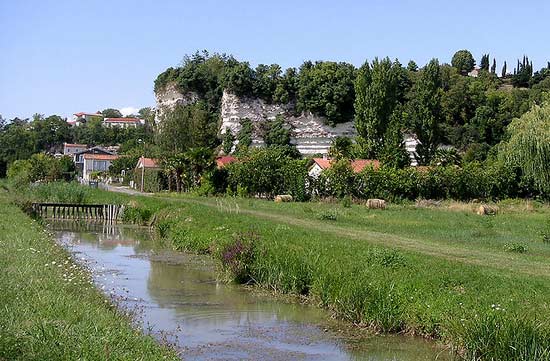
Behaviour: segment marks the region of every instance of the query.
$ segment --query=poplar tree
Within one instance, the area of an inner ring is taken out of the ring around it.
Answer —
[[[440,67],[437,59],[432,59],[424,68],[418,81],[413,88],[413,92],[414,96],[408,104],[408,112],[410,124],[420,143],[416,149],[417,155],[417,160],[420,165],[425,165],[430,163],[434,156],[438,146],[442,139],[441,124],[442,119],[441,98],[442,93]]]
[[[489,69],[489,54],[484,54],[481,59],[480,64],[480,69],[488,71]]]
[[[355,90],[356,96],[354,105],[355,109],[355,123],[365,155],[372,158],[378,157],[379,153],[383,146],[385,140],[384,136],[390,123],[390,119],[399,102],[399,95],[401,92],[399,85],[401,66],[398,62],[392,63],[388,57],[381,60],[376,59],[372,63],[366,62],[359,70],[355,82]]]

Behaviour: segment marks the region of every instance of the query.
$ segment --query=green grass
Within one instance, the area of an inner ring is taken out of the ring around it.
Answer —
[[[132,326],[130,320],[108,302],[104,296],[94,287],[87,272],[73,263],[68,253],[55,243],[37,222],[30,219],[16,206],[8,202],[6,191],[0,190],[0,276],[0,360],[153,360],[178,359],[174,352],[158,344],[152,337],[143,335],[140,331]]]
[[[132,205],[134,214],[151,214],[158,232],[178,249],[207,253],[222,257],[224,250],[237,248],[227,246],[247,232],[252,232],[259,237],[253,244],[253,254],[235,258],[240,262],[244,259],[248,264],[238,267],[239,272],[246,270],[247,276],[239,275],[240,280],[253,280],[260,286],[279,292],[304,295],[309,301],[329,310],[338,318],[382,332],[407,332],[435,338],[451,345],[467,360],[550,360],[550,245],[542,240],[550,214],[550,207],[541,204],[529,205],[516,201],[501,202],[498,216],[478,216],[473,211],[474,205],[448,204],[440,208],[417,208],[412,205],[392,205],[386,210],[368,210],[364,206],[317,203],[276,203],[253,199],[203,198],[181,195],[158,195],[154,197],[139,197],[97,192],[97,202],[109,199]]]

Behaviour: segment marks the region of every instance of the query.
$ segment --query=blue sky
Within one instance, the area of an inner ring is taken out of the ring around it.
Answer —
[[[29,117],[35,113],[69,115],[79,111],[97,111],[108,107],[123,108],[137,108],[154,105],[153,82],[157,75],[168,67],[179,64],[184,55],[200,49],[229,53],[254,65],[261,63],[277,63],[284,67],[299,66],[305,59],[347,61],[359,66],[367,59],[388,56],[399,59],[405,65],[411,58],[421,66],[434,57],[449,63],[454,51],[465,48],[471,50],[478,62],[482,54],[487,52],[498,59],[497,70],[506,59],[510,70],[518,57],[528,54],[537,70],[550,60],[550,27],[550,0],[522,1],[460,1],[448,2],[431,0],[417,1],[297,1],[209,1],[141,1],[113,0],[109,1],[61,0],[0,0],[0,113],[4,118]]]

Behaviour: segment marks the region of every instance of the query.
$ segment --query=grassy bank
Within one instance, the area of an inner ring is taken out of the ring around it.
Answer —
[[[74,264],[68,253],[58,246],[39,224],[29,218],[16,206],[9,203],[6,192],[0,189],[0,303],[0,360],[151,360],[178,359],[173,352],[158,345],[152,337],[146,336],[131,326],[129,320],[108,303],[101,293],[95,289],[87,272]]]
[[[141,222],[152,221],[158,234],[172,242],[176,248],[211,253],[242,282],[251,280],[263,287],[279,292],[305,295],[312,302],[331,311],[339,318],[383,332],[407,332],[435,338],[453,345],[466,360],[550,360],[550,244],[543,241],[550,217],[550,208],[546,205],[513,201],[499,203],[500,213],[493,217],[478,216],[473,212],[474,204],[447,204],[438,208],[418,208],[413,205],[392,206],[386,211],[369,210],[359,204],[344,208],[341,204],[309,203],[277,204],[260,200],[179,196],[135,197],[126,195],[96,192],[96,200],[131,204],[126,220]]]

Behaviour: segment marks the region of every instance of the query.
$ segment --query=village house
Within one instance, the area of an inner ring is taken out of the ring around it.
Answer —
[[[141,156],[138,160],[137,164],[135,168],[135,173],[137,180],[135,183],[133,180],[131,186],[134,188],[140,187],[139,188],[142,193],[144,190],[144,175],[146,171],[160,171],[161,169],[157,159],[149,158]]]
[[[98,146],[94,146],[72,154],[73,158],[73,162],[75,163],[75,166],[79,174],[83,174],[84,166],[84,156],[87,154],[94,154],[111,155],[115,155],[115,153],[113,152]]]
[[[93,119],[103,119],[103,115],[100,112],[94,113],[78,112],[80,113],[74,113],[73,116],[73,120],[68,122],[70,125],[75,126],[79,126],[79,125],[90,121]]]
[[[308,175],[312,178],[316,179],[320,176],[322,172],[330,168],[335,160],[330,159],[320,158],[313,158],[313,163],[308,172]],[[380,162],[377,160],[357,159],[350,162],[351,167],[354,173],[359,173],[364,170],[368,166],[372,166],[376,171],[380,166]]]
[[[97,172],[107,172],[109,169],[113,161],[119,157],[117,155],[107,154],[97,154],[87,153],[83,155],[83,169],[82,176],[83,180],[88,181],[92,179],[91,177],[92,173]]]
[[[234,162],[238,159],[232,156],[220,156],[216,158],[216,165],[218,169],[219,169],[223,168],[229,164],[233,163]]]
[[[78,144],[64,143],[63,151],[63,155],[68,156],[69,156],[74,159],[74,154],[84,151],[89,147],[85,144]]]
[[[112,127],[125,128],[136,128],[143,125],[143,123],[141,119],[137,118],[104,118],[103,123],[104,126],[114,128]]]

